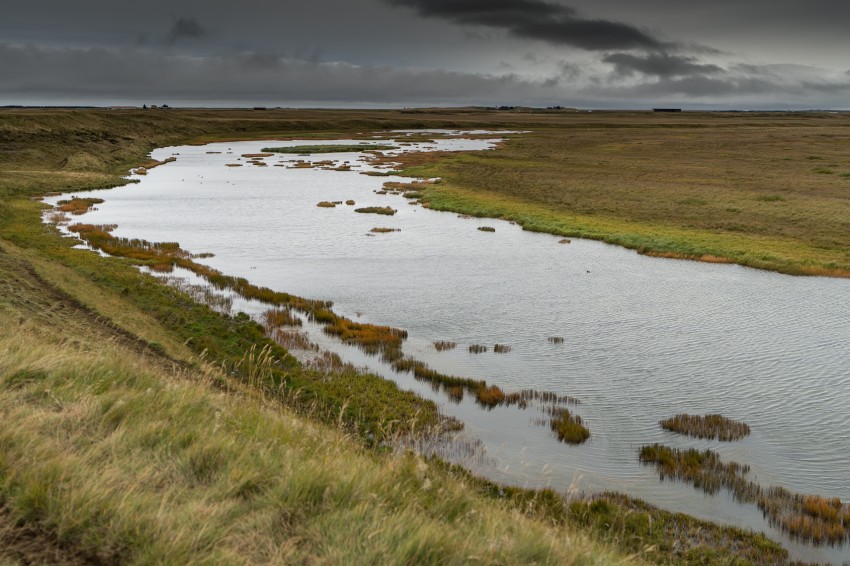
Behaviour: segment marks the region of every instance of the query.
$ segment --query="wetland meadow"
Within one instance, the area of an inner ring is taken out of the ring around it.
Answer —
[[[850,119],[840,114],[773,114],[509,113],[457,110],[402,112],[281,111],[267,114],[176,112],[164,135],[144,134],[164,127],[139,113],[63,117],[117,135],[126,154],[98,158],[97,140],[39,139],[53,115],[11,114],[3,134],[10,144],[33,144],[28,163],[2,163],[4,255],[37,266],[20,272],[79,296],[78,302],[130,336],[145,336],[143,350],[187,371],[205,371],[219,389],[232,378],[270,403],[347,434],[388,458],[420,457],[442,480],[409,473],[421,484],[462,482],[473,493],[524,509],[529,521],[577,530],[617,552],[637,553],[649,561],[784,563],[788,561],[841,564],[850,558],[850,460],[848,453],[850,358]],[[203,451],[188,462],[199,483],[216,481],[222,460]],[[40,378],[19,368],[3,387],[38,387]],[[121,323],[125,302],[151,317]],[[141,129],[138,139],[122,131],[115,115]],[[8,484],[8,507],[25,505]],[[8,308],[10,318],[33,301],[24,299]],[[266,493],[250,482],[249,493]]]

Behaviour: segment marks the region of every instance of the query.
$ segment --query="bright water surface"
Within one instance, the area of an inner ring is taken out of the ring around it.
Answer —
[[[686,485],[660,481],[654,469],[638,463],[638,447],[654,442],[719,451],[723,458],[751,465],[753,479],[764,485],[781,485],[796,492],[850,498],[850,280],[794,277],[740,267],[653,258],[607,244],[576,239],[564,246],[553,236],[525,232],[504,220],[467,219],[414,206],[398,195],[375,195],[385,181],[410,179],[373,177],[351,172],[273,167],[298,157],[283,155],[265,159],[269,166],[226,167],[244,153],[260,152],[261,147],[323,143],[313,141],[236,142],[158,149],[152,155],[159,160],[177,154],[177,161],[150,171],[138,184],[92,193],[74,193],[107,199],[83,221],[119,224],[114,235],[177,242],[190,252],[213,252],[215,257],[199,261],[253,283],[311,298],[333,300],[336,313],[361,321],[395,326],[410,331],[404,351],[445,373],[486,379],[506,390],[532,388],[577,397],[583,402],[575,409],[593,433],[587,444],[572,447],[558,442],[547,429],[534,423],[540,412],[501,407],[484,412],[468,399],[457,405],[407,376],[395,374],[379,361],[314,332],[314,339],[356,364],[367,366],[438,402],[444,411],[465,421],[465,436],[481,439],[486,456],[465,462],[479,473],[511,484],[585,490],[616,490],[698,517],[763,530],[804,559],[839,562],[850,559],[850,547],[815,549],[793,543],[765,523],[756,507],[738,505],[728,495],[707,496]],[[658,420],[680,413],[717,413],[749,423],[753,434],[739,443],[693,440],[660,430]],[[492,148],[494,140],[452,138],[413,146],[417,150],[478,150]],[[352,205],[318,209],[316,202],[351,200],[359,206],[391,206],[399,210],[393,217],[354,213]],[[321,154],[304,159],[353,161],[364,154]],[[457,341],[458,349],[438,354],[430,344],[435,340]],[[466,352],[469,344],[488,344],[490,352],[476,356]],[[401,232],[369,235],[375,226],[401,228]],[[509,354],[493,354],[494,343],[513,346]],[[563,336],[563,345],[549,344],[548,336]],[[495,233],[477,231],[478,226],[495,226]]]

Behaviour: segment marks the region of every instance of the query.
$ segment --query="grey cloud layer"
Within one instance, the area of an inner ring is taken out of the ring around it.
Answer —
[[[77,97],[84,100],[110,101],[116,99],[143,102],[166,102],[170,99],[209,101],[232,100],[285,105],[290,102],[427,104],[466,103],[509,103],[522,100],[557,100],[558,92],[543,85],[523,81],[513,76],[498,77],[436,70],[417,70],[380,66],[357,66],[344,63],[321,63],[263,54],[246,53],[212,57],[193,57],[167,54],[146,49],[47,49],[30,46],[0,45],[0,90],[7,98],[6,103],[13,103],[16,97]]]
[[[518,37],[545,41],[590,50],[631,49],[635,48],[652,49],[664,48],[667,44],[645,31],[633,26],[615,21],[582,18],[570,7],[541,0],[386,0],[390,5],[413,7],[421,16],[445,19],[460,24],[485,26],[505,30]]]

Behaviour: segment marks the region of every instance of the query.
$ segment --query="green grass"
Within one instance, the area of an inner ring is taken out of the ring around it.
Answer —
[[[497,151],[443,155],[428,162],[401,154],[405,175],[442,178],[441,184],[420,187],[421,200],[433,209],[451,211],[478,217],[495,217],[514,221],[526,229],[563,236],[596,239],[655,256],[732,263],[791,274],[850,276],[850,202],[845,181],[837,175],[815,174],[804,156],[814,150],[837,162],[850,147],[841,134],[849,119],[812,116],[805,120],[777,114],[741,119],[720,114],[677,117],[665,124],[649,115],[604,114],[560,119],[557,124],[513,137]],[[737,151],[742,139],[749,151]]]
[[[558,528],[524,516],[509,505],[481,497],[454,476],[413,456],[380,457],[365,449],[343,430],[313,423],[246,389],[219,391],[223,377],[214,366],[175,373],[140,355],[129,355],[125,349],[103,344],[96,355],[45,339],[42,329],[26,324],[16,329],[0,331],[0,415],[6,425],[0,431],[0,497],[14,520],[44,526],[88,557],[125,563],[293,563],[316,562],[462,564],[470,555],[491,563],[606,564],[620,559],[615,552],[578,533],[562,537]]]
[[[590,437],[590,431],[583,423],[581,418],[577,415],[572,414],[570,411],[564,408],[553,409],[550,421],[550,426],[560,441],[570,444],[581,444],[587,441]]]

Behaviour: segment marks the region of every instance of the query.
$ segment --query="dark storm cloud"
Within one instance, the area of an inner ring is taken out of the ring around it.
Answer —
[[[193,40],[206,38],[209,34],[208,30],[203,27],[196,19],[187,17],[180,17],[173,24],[168,34],[167,40],[168,44],[173,45],[182,40]]]
[[[692,76],[707,75],[720,73],[724,70],[716,65],[699,63],[697,57],[674,55],[663,53],[652,53],[645,55],[636,55],[628,53],[613,53],[604,57],[602,61],[613,65],[617,74],[626,76],[638,73],[663,77]]]
[[[320,63],[268,54],[240,53],[224,56],[198,57],[169,54],[154,50],[93,48],[89,49],[48,49],[31,46],[0,45],[0,92],[6,103],[15,103],[15,97],[48,99],[69,97],[82,101],[110,102],[116,100],[153,103],[172,102],[176,100],[209,101],[258,102],[284,106],[290,103],[312,102],[326,104],[372,103],[377,104],[441,104],[474,103],[513,104],[531,100],[542,102],[557,100],[557,90],[510,76],[492,76],[436,70],[419,70],[382,66],[359,66],[338,62]]]
[[[439,18],[463,25],[478,25],[504,30],[517,37],[539,40],[593,51],[616,49],[663,49],[671,46],[641,29],[627,24],[609,20],[582,18],[573,8],[541,0],[384,0],[392,5],[410,7],[424,17]]]

